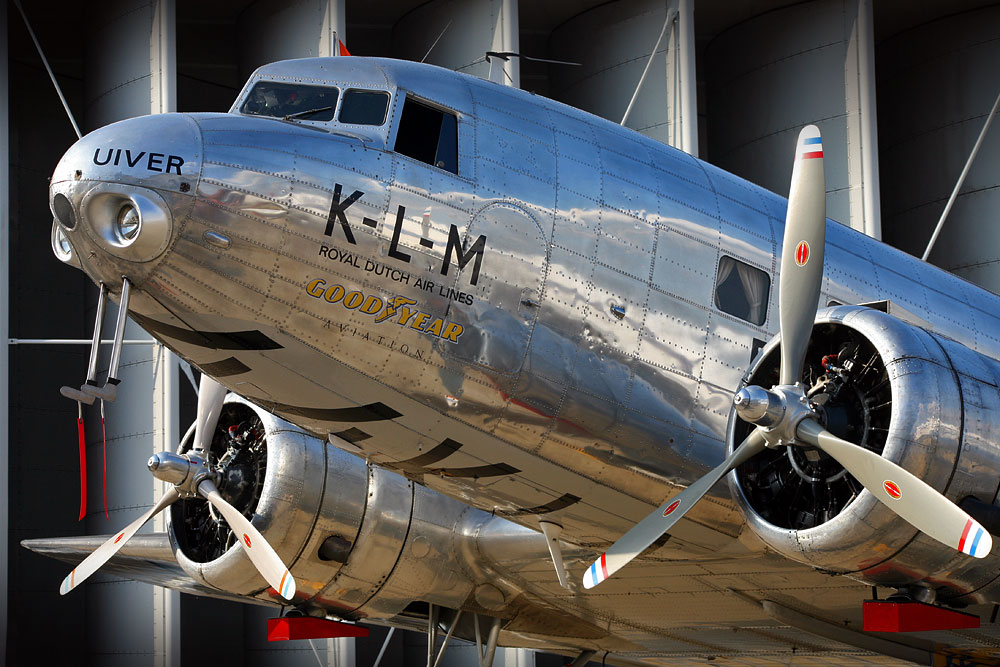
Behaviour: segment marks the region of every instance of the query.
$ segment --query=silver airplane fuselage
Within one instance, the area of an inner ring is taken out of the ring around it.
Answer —
[[[430,66],[380,59],[341,58],[286,61],[258,69],[230,113],[172,114],[127,120],[90,133],[64,155],[52,179],[53,207],[74,257],[91,278],[116,290],[123,275],[135,286],[129,311],[152,335],[232,390],[317,435],[470,504],[527,522],[541,513],[558,519],[568,539],[585,546],[605,546],[679,486],[685,486],[724,459],[732,396],[761,346],[776,335],[778,269],[786,200],[670,147],[551,100]],[[934,330],[992,359],[1000,358],[998,297],[830,220],[821,304],[889,301],[900,318]],[[247,115],[242,104],[260,81],[310,84],[389,93],[390,104],[381,125]],[[422,161],[395,151],[407,98],[456,118],[457,150],[454,164]],[[677,551],[696,556],[733,548],[744,521],[722,487],[677,527]],[[716,290],[724,257],[756,270],[757,303],[750,295],[744,317],[720,309]],[[144,217],[136,239],[123,238],[114,223],[124,202],[137,202]]]

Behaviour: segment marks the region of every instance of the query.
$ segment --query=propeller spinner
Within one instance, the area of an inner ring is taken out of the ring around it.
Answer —
[[[110,538],[87,557],[64,579],[60,587],[60,594],[64,595],[78,586],[115,555],[150,519],[180,498],[202,497],[214,506],[226,520],[253,564],[271,587],[287,600],[293,599],[296,588],[294,578],[269,543],[242,513],[221,496],[214,482],[215,475],[205,460],[221,411],[227,389],[203,373],[199,386],[198,411],[192,453],[184,455],[162,452],[151,457],[147,465],[154,476],[173,485],[153,507],[121,531]]]
[[[992,538],[982,526],[943,495],[896,464],[864,448],[833,435],[822,426],[806,395],[806,388],[799,381],[817,310],[823,275],[826,224],[825,215],[825,177],[821,136],[817,127],[808,125],[800,132],[793,169],[783,242],[779,299],[781,358],[779,384],[768,390],[758,386],[745,387],[733,397],[737,416],[758,427],[717,467],[668,500],[619,539],[586,570],[583,580],[584,588],[592,588],[611,576],[663,535],[725,475],[767,447],[792,446],[816,447],[837,461],[872,494],[901,517],[921,531],[948,546],[979,559],[990,554]]]

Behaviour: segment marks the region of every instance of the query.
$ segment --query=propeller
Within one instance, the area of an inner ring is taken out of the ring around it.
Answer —
[[[733,398],[736,415],[758,427],[718,466],[635,525],[586,570],[583,580],[584,588],[592,588],[615,573],[663,535],[726,474],[767,447],[792,446],[816,447],[837,461],[880,501],[923,533],[963,553],[979,558],[989,555],[993,539],[981,525],[943,495],[901,467],[871,451],[833,435],[821,425],[806,396],[806,389],[799,381],[813,326],[823,278],[825,235],[825,177],[821,136],[817,126],[807,126],[799,133],[790,189],[783,242],[779,294],[779,318],[781,339],[779,384],[768,390],[758,386],[744,387]]]
[[[294,578],[269,543],[242,513],[222,497],[214,482],[215,474],[208,465],[207,457],[226,393],[225,387],[203,373],[199,386],[198,408],[192,452],[183,456],[164,451],[152,456],[146,464],[153,476],[173,485],[152,508],[92,552],[64,579],[60,587],[60,594],[64,595],[78,586],[115,555],[150,519],[180,498],[200,497],[211,503],[226,520],[253,564],[271,587],[287,600],[293,600],[296,588]]]

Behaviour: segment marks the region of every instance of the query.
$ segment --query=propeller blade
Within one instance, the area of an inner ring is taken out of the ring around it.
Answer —
[[[198,493],[211,503],[223,515],[230,527],[240,539],[239,540],[251,561],[270,586],[287,600],[292,600],[296,590],[295,580],[280,558],[266,540],[244,515],[223,498],[212,481],[207,479],[198,484]]]
[[[799,381],[806,350],[811,334],[819,298],[823,275],[826,222],[825,203],[825,175],[822,145],[819,129],[811,124],[802,129],[799,135],[790,188],[783,242],[779,295],[779,309],[781,344],[780,384],[789,385]]]
[[[984,558],[991,552],[992,538],[982,526],[956,505],[920,479],[894,463],[871,451],[839,438],[826,430],[813,419],[805,419],[797,426],[797,436],[803,441],[819,448],[835,459],[871,493],[897,514],[922,532],[946,545],[977,558]]]
[[[199,385],[196,427],[194,438],[194,450],[200,450],[207,453],[210,449],[215,429],[218,423],[224,399],[228,390],[222,385],[203,372]]]
[[[595,587],[626,565],[670,529],[681,518],[726,474],[764,449],[764,438],[756,427],[750,434],[721,464],[693,483],[679,494],[671,498],[633,527],[617,541],[586,570],[583,580],[584,587],[588,589]]]
[[[59,591],[61,595],[65,595],[79,585],[93,574],[125,545],[146,522],[179,498],[179,492],[172,486],[153,507],[120,532],[110,538],[82,561],[62,582]]]

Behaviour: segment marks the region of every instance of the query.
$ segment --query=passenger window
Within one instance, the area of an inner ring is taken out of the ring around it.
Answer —
[[[457,128],[457,119],[454,114],[437,109],[407,97],[403,107],[395,148],[396,152],[456,174],[458,173]]]
[[[389,99],[388,93],[380,91],[362,90],[347,90],[344,94],[339,117],[341,123],[378,126],[385,122]]]
[[[332,121],[340,92],[336,87],[320,86],[310,86],[301,84],[262,81],[255,84],[240,108],[241,114],[258,115],[281,118],[293,117],[297,120],[308,121]]]
[[[715,305],[722,311],[757,325],[763,324],[765,320],[770,286],[770,279],[767,273],[731,257],[723,255],[720,260],[715,291]]]

